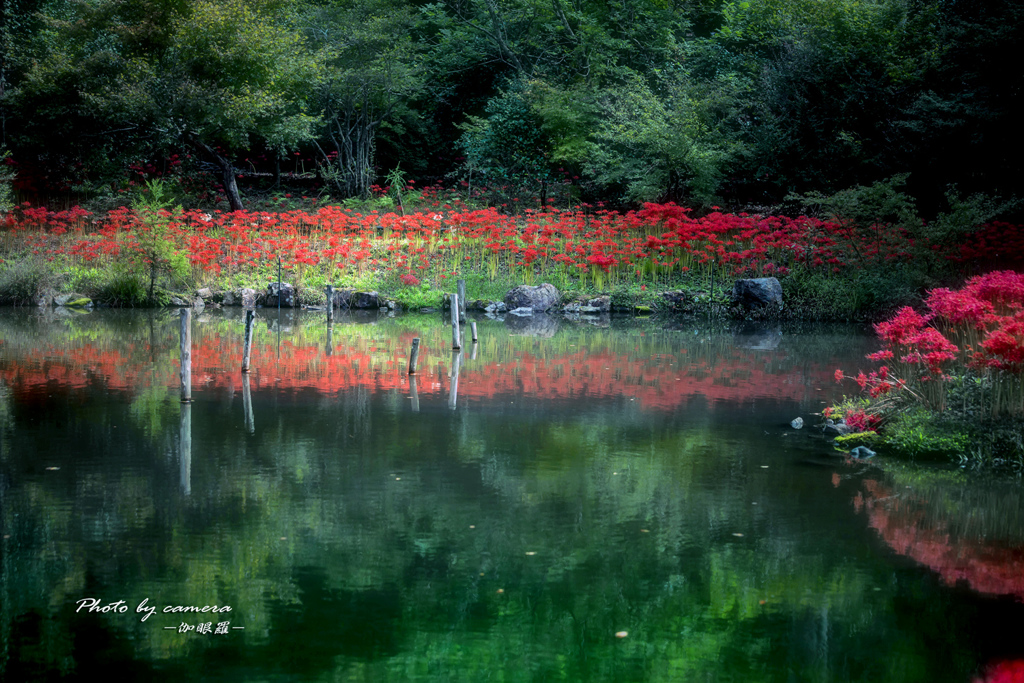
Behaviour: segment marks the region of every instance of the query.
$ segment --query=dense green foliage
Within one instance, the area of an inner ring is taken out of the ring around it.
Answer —
[[[115,204],[126,182],[169,175],[181,199],[211,207],[216,197],[236,210],[243,196],[280,191],[283,173],[304,193],[363,198],[396,167],[416,182],[444,180],[489,188],[497,205],[514,199],[627,202],[670,199],[703,206],[780,204],[790,193],[832,192],[908,173],[907,189],[932,217],[952,184],[968,198],[978,192],[1009,196],[1022,172],[1021,71],[1010,69],[1022,31],[1020,0],[941,2],[937,0],[804,0],[598,3],[524,0],[450,0],[411,4],[398,0],[95,0],[5,0],[0,42],[0,144],[12,151],[20,198],[38,202],[108,198]]]

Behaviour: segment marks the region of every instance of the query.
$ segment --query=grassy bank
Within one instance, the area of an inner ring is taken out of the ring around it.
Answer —
[[[24,205],[4,216],[0,259],[0,301],[26,305],[52,293],[79,293],[110,306],[159,306],[204,287],[223,290],[247,287],[263,290],[279,277],[295,286],[300,304],[323,304],[325,285],[375,291],[407,308],[438,306],[457,278],[466,279],[472,298],[499,299],[514,285],[551,282],[569,299],[607,294],[621,310],[727,311],[731,284],[738,278],[776,276],[783,286],[786,317],[841,320],[874,318],[919,299],[925,287],[963,278],[982,262],[1024,255],[1024,242],[1016,226],[983,226],[958,241],[932,239],[923,227],[814,218],[714,212],[699,216],[676,204],[647,204],[639,211],[613,212],[586,206],[507,213],[450,202],[433,201],[388,208],[327,206],[227,213],[180,209],[153,183],[133,204],[98,216],[77,208],[59,212]],[[683,292],[672,307],[661,294],[667,291]],[[990,247],[993,229],[1001,230],[999,250]]]

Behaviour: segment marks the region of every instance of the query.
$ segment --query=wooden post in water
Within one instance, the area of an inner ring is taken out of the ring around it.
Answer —
[[[247,309],[246,314],[242,364],[241,373],[249,373],[251,350],[254,328],[255,311]]]
[[[417,390],[417,379],[414,374],[409,376],[410,390],[411,405],[413,412],[419,412],[420,408]]]
[[[451,294],[451,311],[453,350],[458,350],[461,348],[459,327],[459,300],[457,294]]]
[[[184,308],[180,310],[180,368],[181,390],[181,403],[187,403],[191,402],[191,308]]]
[[[448,403],[448,407],[454,410],[456,407],[458,386],[458,382],[462,353],[458,350],[453,350],[452,355],[450,390]]]
[[[419,351],[420,338],[413,338],[412,343],[408,371],[408,375],[414,375],[416,371]]]
[[[467,304],[466,283],[464,279],[459,279],[457,282],[457,290],[459,307],[459,321],[463,324],[466,320],[466,308]]]
[[[471,329],[471,336],[472,342],[476,343],[478,341],[477,328],[477,324],[474,320],[470,323]]]
[[[245,425],[246,429],[249,434],[254,434],[254,420],[251,397],[250,378],[249,374],[244,374],[242,378],[243,406],[245,414]]]
[[[327,306],[327,322],[329,323],[333,321],[334,314],[333,293],[333,286],[327,284],[326,288]]]

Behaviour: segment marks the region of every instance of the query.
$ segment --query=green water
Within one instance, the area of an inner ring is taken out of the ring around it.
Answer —
[[[212,311],[193,318],[193,404],[180,405],[177,314],[100,311],[74,316],[0,310],[0,679],[15,681],[83,679],[261,681],[970,681],[994,662],[1024,658],[1024,509],[1019,482],[971,479],[932,468],[844,460],[812,426],[824,403],[844,393],[831,379],[835,368],[866,369],[865,353],[875,350],[869,330],[853,327],[761,329],[661,321],[545,322],[525,328],[480,318],[480,342],[453,359],[450,330],[439,316],[339,318],[329,329],[322,314],[259,312],[250,377],[241,375],[242,311]],[[405,371],[412,337],[424,340],[414,386]],[[165,607],[217,605],[228,613],[164,613]],[[87,599],[125,610],[89,611]],[[787,424],[798,415],[809,425],[798,432]]]

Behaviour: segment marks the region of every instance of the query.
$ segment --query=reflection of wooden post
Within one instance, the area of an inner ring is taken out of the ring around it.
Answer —
[[[417,379],[415,375],[409,375],[411,405],[413,412],[419,412],[419,400],[417,390]]]
[[[334,308],[333,301],[334,298],[333,293],[333,286],[327,284],[326,288],[327,306],[327,322],[329,323],[333,321]]]
[[[242,379],[243,407],[245,414],[245,426],[248,433],[253,435],[254,431],[254,420],[251,397],[250,380],[249,374],[245,374]]]
[[[452,355],[450,390],[448,403],[449,409],[455,409],[457,400],[458,382],[461,360],[461,351],[453,350]]]
[[[333,322],[328,322],[327,329],[327,340],[325,350],[327,357],[332,356],[333,352]]]
[[[477,330],[477,323],[474,321],[470,323],[471,327],[471,334],[472,342],[476,343],[478,341]]]
[[[254,329],[255,310],[247,310],[246,313],[243,354],[241,373],[249,373],[251,349]]]
[[[451,294],[451,312],[453,349],[457,350],[461,348],[459,328],[459,300],[457,294]]]
[[[180,368],[181,390],[181,403],[187,403],[191,401],[191,309],[183,308],[180,312]]]
[[[457,289],[459,308],[459,318],[460,322],[465,322],[466,318],[467,295],[466,292],[466,283],[464,279],[459,279],[457,282]]]
[[[179,431],[180,469],[180,484],[185,495],[190,495],[191,449],[191,405],[185,402],[181,407]]]
[[[471,348],[471,354],[470,359],[472,360],[476,360],[477,356],[477,354],[478,344],[474,341]]]
[[[412,343],[409,363],[408,372],[409,375],[414,375],[416,371],[419,351],[420,338],[413,338]]]

